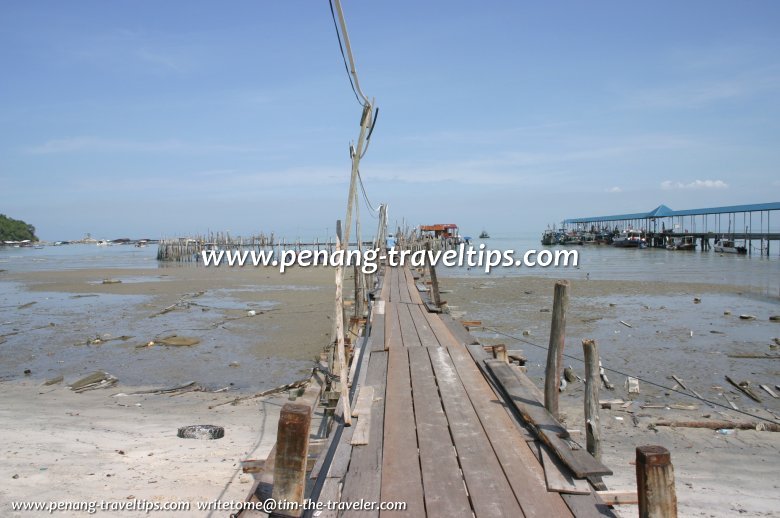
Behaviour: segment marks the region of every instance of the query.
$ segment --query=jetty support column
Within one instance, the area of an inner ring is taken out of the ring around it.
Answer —
[[[309,405],[286,403],[281,410],[278,426],[277,445],[274,469],[272,499],[278,502],[297,502],[301,504],[300,508],[295,510],[284,510],[277,513],[286,516],[297,517],[301,515],[306,483],[306,473],[312,408]]]
[[[677,501],[675,487],[673,467],[670,456],[670,452],[663,446],[641,446],[636,448],[636,460],[637,488],[639,504],[639,518],[677,518]]]

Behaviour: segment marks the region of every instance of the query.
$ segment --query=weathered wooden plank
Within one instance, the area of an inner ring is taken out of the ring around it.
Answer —
[[[561,496],[573,514],[578,518],[618,518],[618,515],[605,503],[598,497],[597,493],[593,492],[589,494],[561,494]]]
[[[348,502],[355,502],[361,500],[375,502],[380,501],[380,492],[382,473],[382,469],[385,393],[388,357],[386,352],[373,352],[370,357],[366,380],[366,384],[373,386],[375,403],[372,407],[369,444],[352,447],[352,452],[349,468],[344,479],[341,501]],[[378,516],[378,511],[352,511],[344,511],[342,516],[366,518]]]
[[[403,268],[406,276],[406,281],[407,289],[409,293],[410,297],[410,302],[413,304],[422,304],[422,299],[416,285],[412,272],[407,268]]]
[[[425,317],[432,331],[436,337],[440,345],[448,344],[455,340],[451,332],[443,322],[441,318],[438,314],[427,312],[421,308],[421,312]]]
[[[591,488],[587,480],[573,478],[567,467],[555,456],[551,456],[547,451],[546,446],[539,444],[542,461],[546,481],[548,490],[562,493],[583,494],[587,494],[591,492]]]
[[[502,516],[513,517],[524,516],[492,448],[453,364],[447,349],[440,347],[427,348],[434,369],[442,400],[472,503],[477,518]]]
[[[400,269],[398,267],[394,267],[388,269],[391,284],[390,289],[390,302],[402,302],[400,291],[399,273]]]
[[[480,344],[478,340],[466,330],[462,324],[454,320],[448,315],[441,314],[440,318],[443,323],[458,342],[464,345]]]
[[[528,424],[534,428],[540,439],[552,449],[555,453],[573,472],[578,479],[596,475],[609,475],[613,472],[589,455],[580,455],[574,454],[570,446],[562,439],[569,436],[567,430],[555,420],[538,400],[521,384],[509,365],[497,360],[486,360],[485,364],[495,377],[511,403],[517,410]]]
[[[422,348],[411,348],[409,352],[411,378],[414,397],[414,407],[419,445],[420,461],[427,514],[429,518],[446,518],[471,515],[471,508],[458,462],[455,449],[451,439],[446,416],[437,389],[428,351]]]
[[[413,347],[421,345],[420,339],[409,311],[410,304],[399,304],[395,306],[398,315],[403,343],[403,347]]]
[[[398,311],[399,305],[395,303],[387,303],[385,309],[385,321],[384,323],[385,337],[384,341],[385,351],[392,347],[399,347],[403,345],[403,343],[398,315]]]
[[[341,498],[341,479],[329,477],[324,482],[318,501],[323,502],[339,502]],[[328,510],[327,508],[320,511],[317,518],[337,518],[339,511],[335,509]]]
[[[385,335],[386,301],[376,301],[377,306],[371,321],[370,336],[368,342],[368,347],[370,351],[381,351],[385,350]],[[379,305],[381,302],[381,314],[379,311]]]
[[[360,388],[357,400],[352,410],[352,416],[355,417],[369,413],[374,399],[374,390],[373,386],[365,386]]]
[[[360,416],[357,420],[352,437],[350,442],[353,446],[358,445],[367,445],[369,442],[369,437],[371,417],[371,413],[367,413]]]
[[[549,516],[564,517],[571,515],[558,493],[548,493],[541,464],[534,455],[519,429],[512,421],[506,408],[488,384],[471,357],[463,346],[450,344],[448,350],[473,406],[519,503],[526,516],[545,518]]]
[[[408,353],[406,348],[391,348],[388,353],[388,362],[384,430],[384,446],[382,464],[381,497],[382,501],[405,501],[408,507],[401,515],[415,517],[424,516],[425,511],[413,405]],[[397,517],[399,511],[393,511],[389,513]]]
[[[413,302],[412,301],[409,288],[409,284],[407,281],[406,275],[407,267],[400,268],[400,267],[396,269],[397,271],[399,287],[399,297],[398,301],[405,304],[409,304]]]
[[[604,491],[597,491],[598,496],[608,505],[634,505],[638,504],[638,495],[637,491],[604,490]]]
[[[429,346],[436,346],[440,344],[436,336],[433,332],[422,310],[421,306],[417,305],[410,305],[408,309],[415,326],[421,345],[426,347]]]

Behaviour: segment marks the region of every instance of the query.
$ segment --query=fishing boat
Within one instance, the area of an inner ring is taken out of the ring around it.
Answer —
[[[487,239],[490,238],[490,235],[484,230],[480,233],[479,238],[483,239]]]
[[[641,232],[636,230],[624,230],[621,234],[613,239],[613,246],[631,248],[644,248],[646,245],[641,236]]]
[[[683,236],[681,237],[676,237],[672,238],[670,237],[666,246],[666,250],[675,250],[692,251],[696,249],[695,236]]]
[[[717,240],[714,246],[714,251],[718,253],[725,253],[746,254],[748,249],[744,246],[737,246],[733,240],[722,238]]]
[[[544,245],[553,245],[558,244],[559,238],[558,234],[552,229],[549,228],[544,231],[540,242]]]

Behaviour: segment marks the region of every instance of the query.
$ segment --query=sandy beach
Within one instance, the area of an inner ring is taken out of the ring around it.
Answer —
[[[196,510],[197,502],[245,500],[253,477],[241,473],[240,460],[265,458],[274,444],[279,409],[289,396],[284,392],[270,398],[249,399],[236,404],[219,404],[307,377],[310,367],[329,340],[333,300],[333,269],[293,269],[282,275],[273,270],[184,267],[174,266],[155,269],[110,269],[1,273],[3,285],[0,334],[3,359],[0,398],[0,413],[6,436],[0,475],[6,482],[0,490],[0,505],[4,516],[49,515],[41,511],[12,511],[13,502],[191,502],[191,512],[154,512],[154,516],[209,516],[213,513]],[[119,378],[115,386],[79,393],[72,392],[67,385],[99,369]],[[178,439],[178,427],[208,423],[224,427],[225,437],[215,440]],[[185,384],[194,380],[204,390],[179,394],[131,394]],[[180,347],[147,343],[172,335],[199,340],[196,345]],[[88,512],[58,511],[58,516],[87,516]],[[148,516],[144,511],[124,511],[121,516]],[[44,385],[62,375],[63,382]],[[103,284],[104,279],[123,281]],[[227,516],[224,510],[212,515]]]
[[[728,354],[776,354],[774,338],[780,336],[780,323],[768,319],[780,312],[777,300],[759,296],[731,286],[702,284],[595,280],[572,280],[567,325],[566,353],[581,359],[583,338],[596,338],[604,366],[640,378],[640,393],[628,395],[624,376],[608,371],[614,390],[600,389],[600,399],[621,399],[630,405],[601,410],[603,460],[615,473],[604,481],[613,490],[636,490],[635,447],[651,443],[669,448],[675,469],[679,516],[696,517],[780,516],[780,497],[777,460],[780,447],[780,433],[745,430],[719,432],[707,429],[656,427],[652,424],[662,419],[693,421],[719,420],[758,421],[732,410],[726,398],[744,412],[778,421],[780,401],[758,388],[761,383],[773,387],[778,381],[780,362],[771,359],[731,358]],[[510,350],[521,350],[528,359],[528,376],[543,389],[546,351],[536,345],[548,345],[554,281],[548,278],[490,277],[480,278],[443,278],[444,297],[453,308],[453,314],[467,320],[481,320],[485,329],[473,331],[483,344],[505,343]],[[584,445],[583,383],[575,380],[561,393],[560,402],[566,425],[577,441]],[[675,375],[704,398],[724,406],[715,406],[641,381],[647,380],[685,392],[670,376]],[[737,380],[750,380],[762,403],[753,402],[726,382],[725,374]],[[582,362],[566,357],[565,366],[571,365],[578,376],[585,376]],[[637,516],[637,506],[619,506],[621,516]],[[739,314],[756,316],[755,320],[740,320]]]

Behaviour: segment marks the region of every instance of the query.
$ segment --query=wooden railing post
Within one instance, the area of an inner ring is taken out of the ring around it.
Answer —
[[[568,303],[568,296],[569,282],[565,280],[560,280],[555,283],[553,309],[549,344],[545,374],[545,407],[554,417],[558,418],[558,400],[565,336],[565,316]]]
[[[272,495],[272,499],[278,502],[297,502],[301,504],[299,510],[283,510],[284,515],[288,516],[297,517],[301,515],[306,483],[306,475],[311,417],[311,406],[293,403],[286,403],[281,410],[278,426]]]
[[[586,435],[586,443],[587,451],[595,458],[600,461],[601,457],[600,432],[599,403],[598,395],[599,391],[600,379],[598,361],[598,350],[595,340],[587,339],[582,341],[585,363],[585,401],[584,408]]]
[[[435,266],[433,264],[430,260],[430,255],[427,259],[429,263],[429,269],[431,280],[433,302],[436,307],[441,307],[441,301],[438,282]],[[429,253],[431,250],[431,246],[430,241],[426,241],[426,253]]]
[[[641,446],[636,448],[636,460],[637,488],[639,504],[639,518],[677,518],[677,501],[675,489],[674,474],[669,451],[662,446],[650,446]]]

